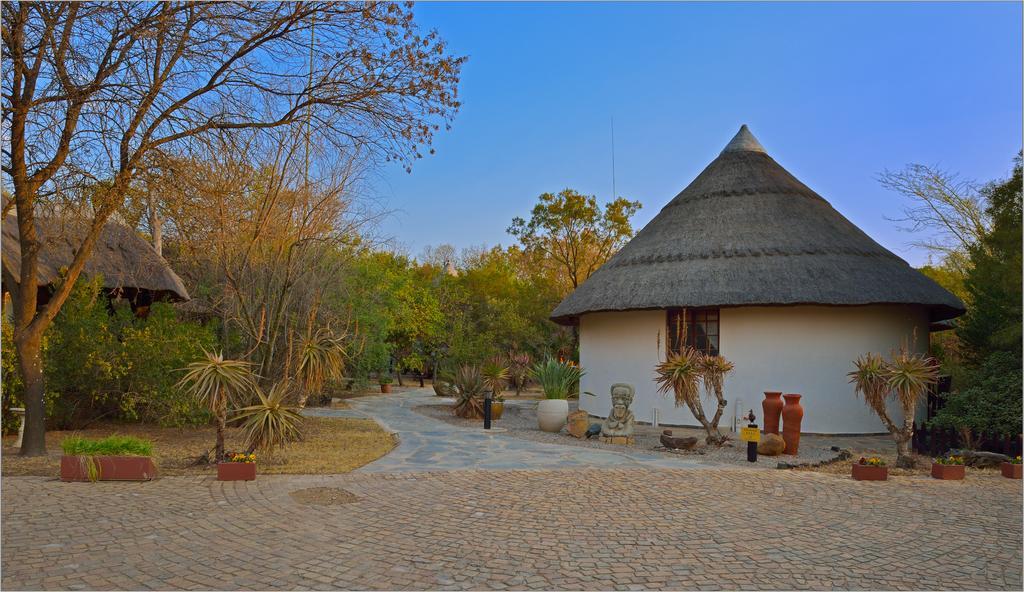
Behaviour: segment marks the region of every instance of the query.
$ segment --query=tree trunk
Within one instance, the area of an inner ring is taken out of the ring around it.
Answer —
[[[218,409],[216,415],[216,441],[215,462],[219,463],[224,460],[227,405],[226,401],[222,397],[221,401],[218,405]]]
[[[896,467],[901,468],[912,468],[916,465],[910,449],[910,444],[913,434],[913,409],[908,410],[904,408],[904,423],[902,429],[894,434],[897,447],[897,452]]]
[[[691,412],[704,428],[707,434],[706,441],[707,444],[722,444],[723,438],[716,425],[713,426],[707,419],[699,402],[694,404],[687,401],[687,405]]]
[[[715,394],[718,404],[715,415],[710,423],[714,428],[716,432],[720,434],[718,431],[718,426],[721,418],[728,404],[724,397],[722,391],[716,388]]]
[[[157,254],[162,256],[162,221],[159,214],[158,207],[154,200],[151,197],[149,204],[149,223],[152,235],[152,245]]]
[[[402,376],[401,371],[398,371],[397,373],[396,371],[397,377],[398,386],[404,386],[402,380]]]
[[[23,441],[20,451],[21,456],[46,456],[45,433],[45,405],[44,401],[45,385],[41,352],[41,336],[33,333],[22,335],[14,342],[24,387],[25,425]]]

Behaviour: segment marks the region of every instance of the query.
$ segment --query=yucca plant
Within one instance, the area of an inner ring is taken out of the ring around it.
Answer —
[[[656,366],[656,382],[659,386],[659,392],[666,394],[671,391],[674,395],[675,405],[679,407],[685,405],[704,428],[707,434],[706,440],[707,444],[719,444],[724,442],[724,438],[717,428],[717,424],[713,425],[706,417],[700,397],[701,382],[704,377],[704,356],[700,351],[687,347],[678,352],[670,352],[665,360]]]
[[[177,388],[196,399],[210,410],[216,420],[216,437],[215,458],[216,462],[222,462],[224,455],[224,435],[228,409],[229,405],[255,391],[256,386],[250,363],[244,361],[225,359],[222,353],[205,352],[205,358],[191,363],[185,369],[185,374],[177,384]]]
[[[535,364],[531,370],[530,375],[538,383],[547,399],[566,399],[576,392],[581,379],[585,374],[584,370],[571,362],[561,362],[549,357],[542,362]]]
[[[727,401],[724,397],[724,377],[734,369],[734,364],[720,355],[702,355],[701,360],[701,374],[706,392],[717,400],[717,409],[710,423],[716,431],[721,418],[727,406]]]
[[[938,381],[939,365],[935,359],[927,355],[909,352],[904,346],[892,353],[892,359],[886,362],[881,355],[873,353],[865,354],[854,361],[855,370],[847,374],[857,394],[861,395],[872,410],[880,419],[893,437],[897,446],[896,467],[913,467],[914,461],[909,449],[913,434],[914,415],[919,401],[926,396],[930,388]],[[903,416],[902,425],[897,425],[889,416],[886,404],[889,397],[893,397],[900,406]]]
[[[501,395],[504,391],[510,378],[509,370],[503,359],[496,357],[485,363],[482,369],[482,373],[485,389],[492,392],[494,399],[501,400]]]
[[[453,413],[459,417],[473,419],[483,417],[483,401],[485,386],[482,370],[479,366],[471,365],[464,365],[459,367],[455,374],[454,383],[457,390],[455,403],[453,407]]]
[[[344,363],[346,352],[342,338],[335,337],[329,329],[321,328],[305,338],[300,344],[296,366],[295,375],[300,384],[299,409],[304,408],[309,396],[320,394],[326,381],[343,378]]]
[[[286,405],[291,393],[292,385],[287,380],[274,384],[266,394],[260,389],[256,389],[257,400],[255,404],[239,409],[235,417],[243,421],[246,432],[246,446],[249,453],[257,450],[269,454],[275,449],[299,437],[302,418],[297,408]]]

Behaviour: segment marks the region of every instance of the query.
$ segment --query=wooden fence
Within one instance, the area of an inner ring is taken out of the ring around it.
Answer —
[[[919,454],[934,456],[939,456],[954,448],[963,448],[967,447],[959,431],[949,428],[937,428],[925,426],[917,426],[915,422],[912,444],[913,450]],[[981,451],[994,452],[1013,456],[1022,455],[1022,435],[992,434],[974,435],[973,449]]]

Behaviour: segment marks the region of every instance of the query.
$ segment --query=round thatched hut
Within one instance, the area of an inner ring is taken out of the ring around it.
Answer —
[[[608,385],[624,381],[637,387],[633,410],[638,420],[680,425],[697,425],[690,412],[657,392],[653,370],[668,348],[681,348],[680,332],[688,346],[727,357],[736,367],[725,383],[729,422],[735,410],[759,409],[763,390],[804,394],[804,431],[822,433],[872,433],[885,431],[881,423],[855,395],[846,375],[856,357],[868,351],[886,353],[904,342],[918,350],[927,350],[930,324],[961,315],[965,309],[960,300],[870,238],[771,158],[744,125],[722,153],[629,242],[552,312],[555,322],[579,325],[581,365],[588,371],[580,388],[598,396],[581,398],[581,408],[603,417],[610,408]]]

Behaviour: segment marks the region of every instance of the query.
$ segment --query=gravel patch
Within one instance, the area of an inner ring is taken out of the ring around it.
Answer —
[[[746,461],[746,443],[738,440],[728,442],[719,448],[702,444],[705,434],[702,429],[683,427],[656,427],[640,424],[636,425],[635,444],[631,446],[603,443],[596,439],[578,439],[572,436],[564,429],[559,433],[548,433],[537,429],[536,402],[513,402],[506,400],[502,418],[494,422],[494,426],[507,430],[498,437],[512,437],[545,443],[620,451],[626,448],[670,456],[685,456],[691,460],[733,464],[744,467],[777,468],[780,463],[787,463],[789,467],[815,465],[836,460],[841,452],[822,442],[815,442],[813,436],[802,439],[799,457],[785,456],[771,457],[760,455],[756,464]],[[452,415],[450,404],[425,404],[412,407],[414,412],[461,427],[479,429],[483,420],[467,420]],[[666,449],[661,446],[659,438],[663,429],[671,429],[674,436],[697,436],[700,442],[695,449],[687,451]],[[578,408],[578,401],[570,401],[570,412]],[[600,423],[603,419],[591,416],[591,423]]]

